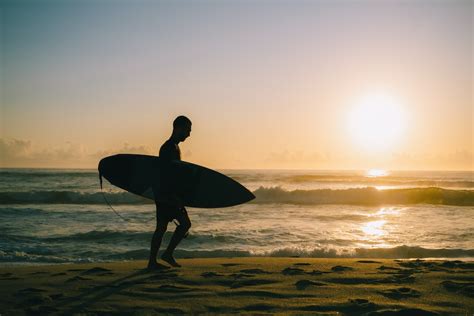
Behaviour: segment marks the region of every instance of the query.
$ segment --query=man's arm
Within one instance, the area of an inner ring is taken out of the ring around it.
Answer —
[[[159,194],[157,198],[156,196],[155,198],[158,202],[173,206],[175,206],[179,208],[183,208],[184,206],[184,201],[181,199],[175,194],[171,194],[167,193],[168,194]]]
[[[184,202],[174,193],[169,189],[174,187],[172,179],[173,177],[171,171],[172,169],[171,162],[180,157],[177,153],[176,146],[168,140],[161,147],[159,152],[159,156],[162,162],[162,173],[160,181],[160,187],[164,189],[159,191],[156,200],[162,203],[174,206],[181,208],[184,207]]]

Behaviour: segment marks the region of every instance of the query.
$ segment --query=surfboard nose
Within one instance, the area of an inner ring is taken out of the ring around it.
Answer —
[[[256,198],[256,197],[251,191],[247,189],[248,193],[248,198],[247,202],[252,200]]]

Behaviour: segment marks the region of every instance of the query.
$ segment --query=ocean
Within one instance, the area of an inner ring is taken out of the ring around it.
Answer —
[[[305,257],[452,258],[474,259],[474,172],[398,171],[387,172],[339,171],[219,170],[249,188],[257,196],[254,201],[239,206],[217,209],[187,208],[193,225],[188,236],[177,248],[176,257],[296,256]],[[51,169],[0,169],[0,264],[101,262],[148,258],[149,246],[155,226],[155,207],[152,202],[114,187],[104,180],[104,190],[100,189],[97,170]],[[164,242],[168,243],[175,225],[170,223]],[[120,216],[116,215],[105,201],[104,196]]]

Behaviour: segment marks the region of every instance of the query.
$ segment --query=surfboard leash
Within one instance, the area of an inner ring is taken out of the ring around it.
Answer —
[[[100,183],[101,193],[105,202],[106,202],[108,206],[112,209],[115,214],[123,220],[130,223],[132,223],[134,222],[130,220],[125,218],[118,213],[112,206],[106,198],[106,197],[103,190],[103,182],[101,173],[99,173],[99,177]],[[173,218],[173,222],[176,226],[177,228],[179,225],[179,223],[174,219]],[[187,232],[184,237],[185,238],[187,237],[189,233]],[[147,223],[144,221],[140,223]]]
[[[129,222],[131,221],[127,219],[120,215],[112,206],[106,198],[106,197],[103,191],[103,184],[102,177],[101,173],[99,173],[99,177],[101,190],[102,195],[105,201],[108,205],[118,217],[119,217],[123,220],[127,222]]]

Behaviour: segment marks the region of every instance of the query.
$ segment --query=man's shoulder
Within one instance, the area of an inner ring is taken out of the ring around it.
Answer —
[[[165,141],[161,146],[161,148],[168,147],[175,147],[173,141],[172,143],[171,139],[169,139]]]
[[[168,140],[164,142],[160,148],[160,156],[164,156],[166,158],[173,157],[177,151],[178,151],[177,146],[171,139],[168,139]]]
[[[162,144],[161,149],[172,150],[176,150],[178,146],[170,139],[167,140]]]

